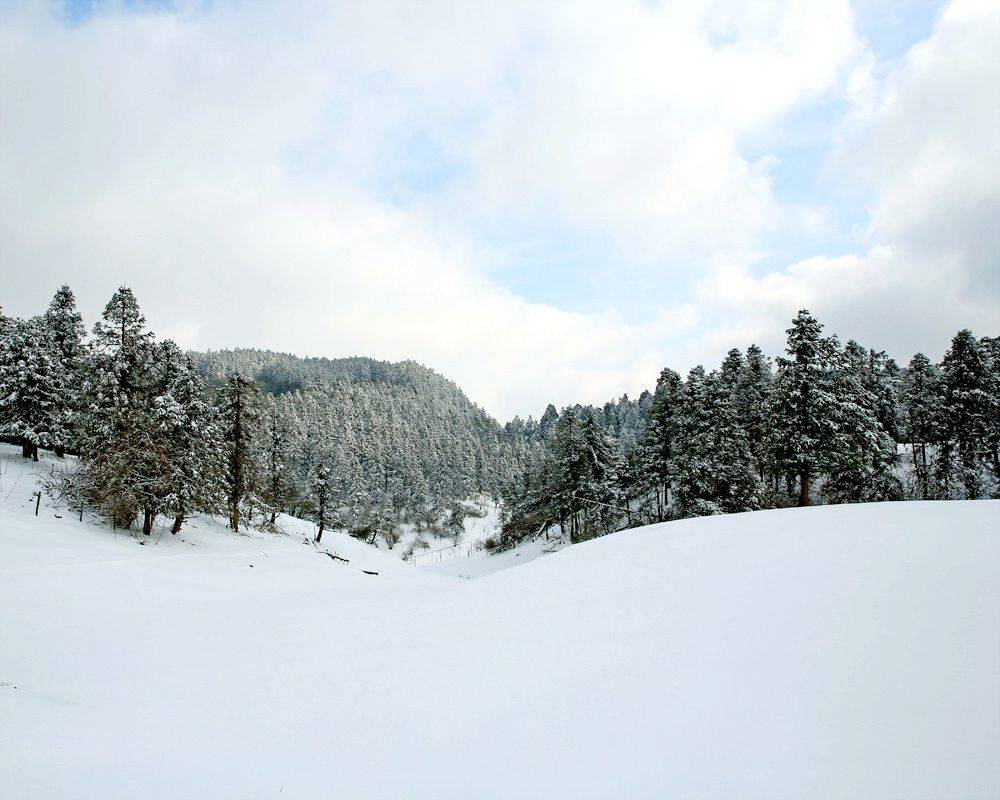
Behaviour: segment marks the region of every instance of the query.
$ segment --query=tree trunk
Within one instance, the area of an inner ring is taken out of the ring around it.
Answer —
[[[31,455],[32,459],[35,463],[39,461],[39,450],[38,445],[31,445]]]
[[[184,521],[185,517],[184,513],[182,512],[176,515],[173,523],[171,529],[171,534],[176,534],[180,531]]]
[[[146,535],[150,535],[155,515],[152,508],[146,507],[144,510],[143,527],[142,532]]]
[[[320,543],[324,530],[324,524],[321,518],[319,525],[319,528],[316,537],[315,542]]]
[[[22,445],[22,457],[28,459],[32,458],[32,445],[28,442],[24,442]]]
[[[272,510],[270,517],[270,525],[274,526],[276,522],[276,511]]]
[[[811,477],[807,469],[800,474],[800,488],[798,502],[798,506],[808,506],[810,503],[810,499],[809,495],[810,489]]]
[[[925,442],[921,442],[921,449],[922,473],[922,479],[923,499],[925,500],[929,499],[929,480],[927,456],[927,446]]]
[[[62,446],[55,446],[54,451],[56,456],[61,459],[65,457],[65,448]]]

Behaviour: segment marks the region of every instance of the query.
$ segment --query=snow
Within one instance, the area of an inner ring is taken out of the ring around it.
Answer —
[[[439,535],[426,530],[418,531],[413,524],[404,524],[399,527],[399,538],[392,550],[413,564],[421,566],[439,563],[453,559],[463,559],[471,556],[484,555],[483,544],[486,539],[498,533],[500,525],[500,509],[492,499],[483,495],[463,502],[468,514],[463,521],[463,532],[460,541],[456,543],[443,532]],[[421,539],[427,544],[426,548],[415,545]]]
[[[566,545],[563,540],[548,540],[539,538],[523,542],[512,550],[494,554],[482,549],[467,551],[463,545],[457,548],[457,555],[434,561],[434,552],[426,554],[427,563],[416,562],[422,571],[442,575],[467,579],[478,578],[522,564],[552,553]]]
[[[322,544],[351,561],[335,561],[302,540],[312,527],[284,518],[289,534],[234,535],[212,519],[144,543],[43,504],[35,518],[30,476],[12,448],[1,448],[0,465],[0,798],[512,798],[733,798],[996,798],[1000,793],[1000,581],[999,502],[905,503],[770,511],[669,523],[608,536],[473,580],[441,576],[336,533]]]

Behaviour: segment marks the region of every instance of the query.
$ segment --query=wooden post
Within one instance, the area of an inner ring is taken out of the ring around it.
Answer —
[[[39,514],[39,510],[41,495],[41,490],[36,491],[36,501],[35,516],[37,517]]]

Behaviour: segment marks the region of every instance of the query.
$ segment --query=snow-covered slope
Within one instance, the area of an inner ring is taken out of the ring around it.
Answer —
[[[1000,502],[924,503],[806,509],[691,520],[612,535],[470,582],[433,574],[339,536],[329,546],[351,562],[334,561],[299,537],[235,536],[201,519],[200,528],[144,545],[43,507],[36,519],[25,487],[6,472],[0,501],[0,798],[33,798],[735,798],[996,798],[1000,792],[1000,525]]]

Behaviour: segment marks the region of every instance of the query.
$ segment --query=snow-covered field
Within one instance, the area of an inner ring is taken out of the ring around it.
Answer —
[[[41,798],[665,798],[996,798],[1000,793],[1000,502],[913,503],[775,511],[671,523],[613,535],[516,565],[540,553],[466,559],[470,578],[500,566],[514,566],[471,581],[412,566],[340,534],[329,534],[320,550],[302,542],[311,527],[285,519],[289,535],[235,535],[211,521],[144,543],[46,506],[34,517],[31,477],[9,447],[1,449],[0,466],[0,798]]]

